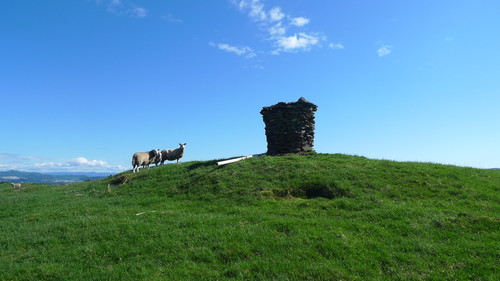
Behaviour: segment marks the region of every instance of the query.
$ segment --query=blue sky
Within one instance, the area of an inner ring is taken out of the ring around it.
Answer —
[[[175,0],[52,0],[48,1],[0,1],[0,170],[46,171],[79,171],[116,172],[131,168],[131,157],[134,152],[177,147],[180,142],[187,142],[184,161],[217,159],[265,152],[267,146],[260,109],[264,106],[305,98],[317,104],[315,150],[321,153],[342,153],[390,160],[431,162],[483,168],[500,167],[500,0],[429,0],[411,1],[389,0],[225,0],[203,1]]]

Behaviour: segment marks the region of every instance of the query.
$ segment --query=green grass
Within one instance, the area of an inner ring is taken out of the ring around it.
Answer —
[[[219,167],[214,161],[185,163],[145,169],[135,174],[128,172],[103,180],[63,186],[27,185],[26,189],[15,193],[9,184],[0,184],[0,280],[225,280],[229,279],[262,280],[497,280],[499,275],[500,246],[500,171],[476,169],[425,163],[402,163],[342,155],[312,154],[303,156],[259,157]]]

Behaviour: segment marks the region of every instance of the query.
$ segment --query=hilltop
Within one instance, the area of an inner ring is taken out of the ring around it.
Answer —
[[[141,169],[139,173],[125,172],[106,179],[63,186],[28,185],[26,189],[16,192],[7,184],[0,184],[0,218],[2,222],[0,262],[0,279],[63,279],[80,280],[99,279],[208,280],[235,279],[262,280],[466,280],[494,280],[497,275],[496,263],[500,257],[498,231],[500,224],[500,171],[475,169],[427,163],[397,162],[337,154],[309,154],[253,158],[223,166],[217,166],[215,161],[192,162]]]
[[[407,197],[414,195],[421,197],[425,195],[437,195],[445,192],[464,196],[480,190],[473,189],[482,187],[482,181],[494,178],[498,180],[499,171],[430,163],[402,162],[369,159],[364,157],[336,154],[318,154],[312,153],[304,155],[288,155],[277,157],[266,156],[249,159],[224,166],[217,166],[215,161],[198,161],[175,165],[168,165],[146,169],[141,169],[139,173],[124,172],[101,182],[118,185],[126,181],[123,192],[147,192],[170,196],[182,194],[204,197],[216,197],[245,196],[275,198],[294,198],[323,197],[331,199],[343,194],[348,197],[363,198],[369,194],[378,195],[392,193]],[[314,195],[314,190],[318,190],[320,194]],[[326,192],[322,195],[319,190]]]

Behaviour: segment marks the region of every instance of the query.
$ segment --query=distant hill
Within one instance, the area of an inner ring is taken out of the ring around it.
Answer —
[[[115,173],[106,173],[88,172],[48,172],[42,174],[55,175],[69,175],[76,176],[76,175],[80,176],[97,177],[101,178],[103,177],[107,177],[112,175]]]
[[[2,181],[14,183],[18,183],[22,182],[27,183],[33,183],[54,184],[58,185],[85,181],[90,180],[96,180],[104,178],[111,175],[109,173],[79,172],[74,173],[70,172],[52,173],[47,173],[25,172],[13,170],[8,171],[0,171],[0,181]]]

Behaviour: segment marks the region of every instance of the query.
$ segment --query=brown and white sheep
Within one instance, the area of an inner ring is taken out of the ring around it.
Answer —
[[[180,147],[175,149],[165,149],[161,151],[162,158],[161,160],[161,164],[163,165],[165,161],[169,160],[170,161],[177,160],[177,163],[179,163],[179,159],[183,157],[184,155],[184,153],[185,147],[187,143],[182,144],[180,143],[179,142]]]
[[[159,158],[161,162],[161,153],[159,149],[154,149],[148,152],[138,152],[133,155],[132,160],[133,172],[139,171],[139,169],[141,166],[150,168],[149,167],[149,165],[153,163]]]

